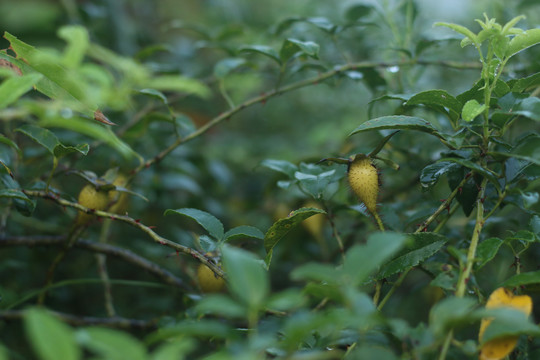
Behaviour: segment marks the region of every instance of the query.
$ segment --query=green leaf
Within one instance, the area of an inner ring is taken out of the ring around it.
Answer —
[[[476,264],[476,268],[479,269],[486,265],[490,261],[495,257],[499,250],[499,249],[504,242],[503,240],[495,237],[493,237],[482,241],[478,246],[476,256],[477,261]]]
[[[491,172],[487,169],[476,163],[465,159],[455,158],[444,158],[440,161],[450,162],[458,164],[475,172],[487,178],[498,188],[500,187],[497,177]]]
[[[528,97],[519,102],[519,105],[514,109],[512,109],[512,115],[520,115],[536,121],[540,121],[540,100],[536,97]]]
[[[421,105],[434,106],[438,106],[442,107],[447,108],[452,111],[456,114],[460,113],[463,105],[453,96],[444,90],[428,90],[416,94],[406,101],[405,105],[409,106],[423,104]]]
[[[296,39],[288,39],[284,40],[279,55],[282,62],[285,62],[295,55],[299,52],[317,60],[320,47],[319,45],[311,41],[304,42]]]
[[[349,136],[362,132],[373,130],[383,130],[387,129],[404,130],[412,130],[421,131],[442,138],[444,137],[427,121],[418,117],[402,116],[385,116],[366,121],[349,134]]]
[[[68,42],[68,45],[64,51],[62,62],[67,68],[76,68],[81,64],[90,43],[88,31],[83,26],[75,25],[62,26],[58,31],[58,36]]]
[[[194,340],[189,338],[178,338],[165,343],[161,345],[152,353],[151,358],[153,360],[184,360],[189,353],[196,349],[196,344]]]
[[[223,321],[202,319],[203,320],[196,321],[189,319],[187,319],[170,327],[162,327],[156,332],[150,335],[146,340],[146,344],[152,344],[156,342],[165,340],[170,341],[181,337],[190,336],[194,337],[217,338],[222,339],[230,337],[230,329]]]
[[[268,295],[270,286],[268,274],[261,261],[252,254],[242,249],[227,246],[222,249],[222,256],[224,268],[227,275],[228,287],[235,296],[246,304],[251,309],[260,309],[265,300]]]
[[[76,360],[81,358],[81,352],[75,341],[75,337],[72,329],[62,322],[49,312],[43,309],[37,308],[30,308],[25,312],[24,319],[24,323],[26,334],[35,353],[40,360],[56,360],[60,359],[67,360]]]
[[[0,360],[9,360],[8,355],[7,349],[1,344],[0,345]]]
[[[188,208],[182,208],[174,210],[170,209],[165,211],[164,215],[175,214],[186,216],[193,219],[203,227],[214,238],[219,241],[223,239],[224,233],[224,229],[223,225],[220,220],[208,213],[204,211],[198,209]]]
[[[77,132],[93,138],[102,141],[112,148],[119,152],[125,159],[132,159],[133,157],[137,157],[141,160],[143,159],[127,144],[123,141],[112,131],[110,127],[106,127],[98,123],[77,117],[73,117],[69,119],[65,119],[59,116],[55,117],[49,117],[41,120],[38,124],[43,127],[55,127],[62,128]]]
[[[146,88],[148,89],[143,89],[139,90],[139,93],[153,97],[160,100],[163,104],[167,105],[168,104],[168,100],[167,98],[162,92],[155,89],[150,89]]]
[[[463,26],[457,24],[441,22],[438,22],[433,25],[436,26],[442,26],[447,27],[463,35],[473,43],[477,44],[478,42],[477,36],[470,30],[467,28]],[[462,42],[462,47],[463,47],[468,44],[463,42]]]
[[[436,184],[436,183],[441,176],[457,168],[459,165],[452,162],[446,161],[440,161],[433,164],[426,166],[422,171],[420,177],[420,181],[422,186],[426,187],[430,187]]]
[[[222,294],[214,294],[206,296],[197,303],[195,307],[196,311],[202,314],[210,314],[222,317],[229,318],[245,318],[247,314],[246,307],[234,300],[230,297]]]
[[[233,71],[242,65],[246,64],[246,60],[242,58],[225,58],[218,62],[214,67],[214,75],[218,78],[224,78]]]
[[[244,226],[239,226],[231,229],[226,232],[224,236],[224,241],[229,241],[234,240],[240,238],[245,238],[264,239],[265,235],[257,228],[252,226],[242,225]]]
[[[72,71],[61,66],[56,58],[37,49],[21,41],[6,31],[4,36],[10,43],[12,49],[17,55],[17,60],[4,54],[1,57],[9,61],[13,64],[19,67],[24,75],[38,73],[43,75],[42,79],[35,85],[37,90],[41,92],[50,98],[67,102],[69,106],[91,118],[94,118],[94,114],[98,108],[97,104],[93,103],[91,99],[86,95],[87,91],[84,85],[77,75]]]
[[[140,341],[128,333],[113,329],[94,327],[90,327],[78,330],[76,334],[78,342],[87,349],[101,358],[111,360],[121,360],[126,359],[139,360],[143,360],[147,359],[147,354],[145,348]]]
[[[507,58],[512,56],[527,48],[540,43],[540,29],[529,29],[520,34],[517,35],[512,38],[509,43],[505,54]]]
[[[290,178],[294,178],[294,175],[297,170],[298,172],[298,167],[290,162],[283,160],[266,159],[262,161],[260,165],[267,168],[277,171],[289,176]]]
[[[299,181],[299,185],[308,193],[313,197],[317,199],[322,198],[323,193],[327,188],[330,183],[335,179],[336,170],[331,170],[316,175],[312,174],[308,174],[298,171],[293,176]]]
[[[55,146],[55,147],[53,151],[54,156],[58,158],[71,154],[75,152],[85,155],[87,155],[89,151],[89,145],[87,144],[80,144],[76,146],[66,146],[60,143]]]
[[[11,147],[17,151],[18,156],[22,157],[22,152],[21,150],[15,142],[10,139],[6,137],[2,134],[0,134],[0,143],[2,143]]]
[[[268,300],[266,305],[269,309],[281,311],[289,311],[300,308],[306,304],[306,299],[304,296],[302,291],[295,289],[291,288],[272,295]]]
[[[35,84],[42,79],[43,75],[36,73],[32,73],[21,76],[14,76],[9,78],[3,82],[0,86],[0,109],[4,108],[15,102],[17,100],[24,94],[32,89]]]
[[[473,120],[479,115],[483,113],[486,108],[486,104],[479,104],[478,101],[474,100],[471,100],[467,101],[463,107],[462,113],[462,117],[465,121],[469,122]]]
[[[329,284],[335,284],[339,282],[339,272],[332,266],[320,263],[308,263],[297,268],[292,271],[291,275],[291,279],[296,280],[314,280]]]
[[[536,87],[536,86],[540,85],[540,72],[517,80],[513,82],[509,82],[509,84],[512,84],[511,87],[512,92],[522,93],[532,87]]]
[[[364,4],[356,4],[349,6],[345,11],[344,18],[349,22],[355,22],[362,18],[367,16],[372,12],[373,8],[373,6]]]
[[[24,202],[25,202],[26,206],[23,208],[27,210],[22,212],[26,213],[28,215],[29,215],[34,211],[36,204],[36,202],[28,197],[28,196],[21,191],[17,189],[1,189],[0,192],[0,198],[8,198],[20,200]]]
[[[263,45],[251,45],[249,46],[242,46],[239,50],[239,52],[252,53],[254,53],[261,54],[270,58],[275,61],[280,65],[281,65],[281,61],[278,53],[272,47]]]
[[[510,155],[521,159],[530,161],[540,165],[540,136],[535,135],[529,136],[520,141],[514,149],[512,150]]]
[[[416,266],[436,253],[445,245],[448,239],[435,233],[427,233],[425,234],[409,234],[413,238],[419,235],[419,241],[423,243],[430,242],[429,244],[415,249],[408,252],[383,265],[376,279],[381,279],[386,278],[392,275],[409,269],[414,266]]]
[[[46,148],[53,156],[55,147],[59,144],[59,141],[55,134],[49,130],[33,125],[24,125],[19,128],[15,130],[24,134],[31,138],[39,144]]]
[[[373,273],[403,247],[408,235],[398,233],[388,232],[378,232],[369,235],[366,244],[353,246],[345,255],[344,265],[343,266],[341,280],[344,285],[349,283],[349,286],[356,286],[362,283],[367,279],[369,275]]]
[[[209,98],[211,94],[210,89],[203,83],[199,80],[178,75],[162,75],[158,76],[154,76],[144,83],[145,87],[151,88],[162,91],[170,91],[179,92],[196,95],[202,98]]]
[[[477,301],[472,298],[447,297],[433,306],[430,312],[429,319],[429,325],[435,335],[442,338],[451,329],[460,326],[469,325],[471,321],[471,315],[475,306],[477,305]]]
[[[500,286],[503,287],[507,287],[511,288],[514,287],[518,287],[526,285],[536,284],[540,283],[540,271],[536,271],[534,272],[530,272],[522,273],[515,275],[503,282]]]
[[[315,208],[301,208],[291,212],[288,217],[280,219],[272,225],[265,235],[264,240],[264,246],[267,253],[269,253],[273,248],[291,229],[299,224],[306,219],[314,215],[319,214],[323,214],[327,213],[324,210]],[[269,265],[269,262],[266,263]]]

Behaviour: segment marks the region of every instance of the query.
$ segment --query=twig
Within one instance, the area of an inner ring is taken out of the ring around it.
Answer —
[[[160,161],[171,152],[179,146],[192,140],[200,136],[216,125],[229,118],[244,109],[258,103],[263,103],[272,98],[297,89],[312,85],[318,84],[328,79],[341,74],[347,71],[370,68],[422,65],[432,65],[441,66],[459,69],[476,69],[482,66],[476,63],[463,63],[447,61],[406,60],[392,63],[378,62],[362,62],[352,63],[335,67],[331,70],[314,77],[298,81],[247,100],[240,104],[222,113],[192,133],[183,138],[179,138],[172,144],[157,155],[143,163],[133,170],[133,173],[137,173],[147,168]]]
[[[162,280],[165,283],[188,291],[188,289],[183,280],[177,277],[169,271],[146,259],[126,249],[107,244],[103,244],[90,241],[79,240],[74,243],[74,247],[114,257],[125,261],[141,268]],[[11,246],[59,246],[64,244],[66,236],[38,236],[36,237],[0,237],[0,247]]]
[[[221,277],[225,277],[223,270],[217,266],[214,262],[209,260],[201,253],[191,248],[178,244],[159,235],[153,231],[150,227],[143,224],[138,220],[132,218],[126,215],[120,215],[104,211],[91,209],[83,206],[78,203],[68,201],[59,197],[52,193],[48,193],[44,191],[32,190],[23,190],[26,195],[35,197],[39,197],[51,200],[62,206],[72,207],[80,211],[100,217],[121,221],[139,229],[145,233],[156,242],[180,252],[191,256],[207,266],[217,275]]]
[[[48,310],[55,316],[62,321],[73,326],[103,326],[126,330],[153,330],[157,328],[157,320],[151,320],[147,321],[143,320],[123,318],[122,317],[104,318],[92,317],[84,316],[80,316]],[[0,311],[0,319],[5,320],[21,320],[25,315],[25,310],[8,310],[6,311]]]

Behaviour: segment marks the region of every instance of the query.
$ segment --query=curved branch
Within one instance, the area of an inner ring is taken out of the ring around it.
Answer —
[[[314,77],[298,81],[247,100],[244,102],[222,113],[192,133],[185,137],[179,138],[172,144],[151,159],[147,160],[132,171],[133,175],[157,163],[179,146],[192,140],[200,136],[216,125],[229,118],[244,109],[258,103],[264,103],[271,98],[304,87],[318,84],[328,79],[341,74],[347,71],[370,68],[374,68],[399,67],[417,65],[432,65],[441,66],[459,69],[477,69],[481,67],[481,64],[475,63],[464,63],[449,61],[408,60],[404,61],[390,63],[382,62],[362,62],[352,63],[335,67],[331,70]]]
[[[136,254],[129,250],[107,244],[98,243],[84,240],[79,240],[74,243],[74,247],[118,258],[141,268],[164,281],[167,284],[187,290],[188,289],[183,280],[177,277],[169,271],[146,259]],[[0,237],[0,247],[11,246],[62,246],[68,237],[65,236],[39,236],[35,237]]]
[[[92,209],[83,206],[78,203],[72,202],[61,198],[54,193],[38,190],[23,190],[24,193],[29,196],[38,197],[51,200],[62,206],[72,207],[80,211],[100,217],[107,218],[112,220],[124,222],[144,232],[156,242],[173,249],[178,252],[190,255],[191,256],[207,266],[218,276],[225,277],[223,270],[198,251],[174,242],[163,237],[154,232],[150,227],[143,224],[138,220],[132,218],[126,215],[120,215],[104,211]]]
[[[73,326],[103,326],[126,330],[155,330],[157,327],[157,320],[149,320],[149,321],[116,317],[103,318],[83,316],[77,316],[70,314],[53,311],[49,310],[52,314],[62,321]],[[21,320],[25,314],[25,310],[8,310],[6,311],[0,311],[0,319],[5,320]]]

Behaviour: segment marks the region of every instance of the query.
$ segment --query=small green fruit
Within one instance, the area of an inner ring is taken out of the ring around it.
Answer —
[[[204,293],[213,293],[220,292],[224,288],[225,284],[225,280],[221,277],[217,275],[207,266],[201,263],[197,269],[197,277],[200,288]]]
[[[97,210],[105,210],[109,202],[109,198],[106,192],[101,192],[96,189],[93,185],[89,184],[83,188],[79,194],[78,199],[78,203],[90,209]],[[85,225],[92,219],[93,215],[82,212],[79,212],[76,221],[77,225]]]
[[[354,159],[349,165],[348,170],[348,180],[352,190],[365,205],[368,211],[375,216],[376,214],[376,207],[379,184],[378,174],[377,170],[368,157],[362,154],[357,154]]]

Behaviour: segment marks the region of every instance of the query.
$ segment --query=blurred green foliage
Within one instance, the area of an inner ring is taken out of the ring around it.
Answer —
[[[8,0],[0,3],[0,80],[1,160],[0,222],[0,358],[74,359],[85,358],[175,359],[192,358],[433,359],[442,354],[448,359],[478,358],[478,323],[488,313],[480,306],[494,289],[503,285],[536,297],[540,276],[535,272],[540,230],[538,179],[540,47],[533,46],[514,55],[507,47],[499,28],[484,31],[486,42],[461,47],[464,32],[433,26],[434,22],[457,23],[479,32],[483,12],[503,25],[522,13],[528,15],[514,27],[533,29],[524,43],[537,44],[539,13],[536,1],[378,1],[247,1]],[[379,232],[371,215],[354,199],[346,184],[348,158],[357,153],[373,155],[382,180],[379,211],[388,232]],[[123,204],[117,215],[99,212],[88,227],[77,223],[77,210],[96,211],[77,207],[78,192],[89,183],[106,194],[112,204]],[[495,336],[522,335],[515,359],[535,359],[539,352],[537,325],[518,316],[509,327],[497,328]],[[229,282],[227,293],[201,294],[196,269],[201,261]],[[113,183],[120,173],[129,178],[127,183]],[[494,44],[495,52],[486,51],[486,43]]]

